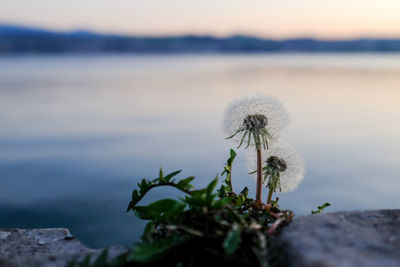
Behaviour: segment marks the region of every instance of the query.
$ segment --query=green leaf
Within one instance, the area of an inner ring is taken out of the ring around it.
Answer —
[[[207,195],[211,195],[216,186],[218,182],[218,176],[207,186],[206,191]]]
[[[237,224],[233,224],[232,229],[229,231],[227,236],[223,243],[223,247],[227,255],[230,255],[234,253],[238,248],[240,244],[241,240],[241,229],[239,225]]]
[[[75,261],[74,260],[70,262],[64,267],[76,267],[77,266]]]
[[[320,213],[327,207],[331,205],[332,204],[325,202],[327,203],[322,204],[324,205],[318,206],[318,210],[314,211],[311,211],[312,214],[316,214]]]
[[[248,189],[247,185],[240,193],[240,194],[245,196],[247,199],[249,189]]]
[[[132,194],[132,198],[128,206],[126,211],[134,210],[137,204],[152,188],[162,186],[171,186],[176,188],[182,191],[187,194],[191,195],[193,192],[189,190],[194,187],[190,183],[195,177],[188,177],[176,183],[174,181],[172,178],[181,172],[181,170],[176,171],[171,173],[164,177],[162,169],[160,169],[159,177],[151,181],[144,179],[138,184],[139,190],[133,190]]]
[[[141,263],[153,262],[162,259],[162,256],[167,253],[175,247],[187,241],[190,237],[175,234],[163,239],[156,240],[150,243],[142,243],[135,246],[132,253],[131,257],[133,261]]]
[[[232,179],[231,181],[232,164],[236,156],[236,152],[232,149],[230,151],[230,156],[227,161],[225,168],[224,166],[224,170],[221,174],[221,175],[225,175],[226,173],[226,177],[224,181],[226,187],[223,189],[222,188],[219,190],[219,196],[223,195],[224,193],[224,192],[220,191],[220,190],[225,190],[225,192],[226,193],[230,193],[233,192]]]
[[[218,197],[221,199],[226,198],[228,195],[228,190],[226,186],[222,185],[221,185],[219,190],[218,191]]]
[[[139,191],[141,195],[145,194],[148,190],[150,186],[150,184],[146,179],[142,179],[141,183],[138,184],[139,188]]]
[[[187,178],[186,178],[182,180],[181,180],[177,183],[177,187],[180,189],[184,189],[185,190],[193,188],[193,187],[194,186],[189,183],[195,178],[192,176]]]
[[[151,237],[153,232],[155,228],[155,224],[152,221],[147,224],[141,237],[142,241],[147,242],[148,242],[152,241],[152,237]]]
[[[173,172],[164,177],[166,181],[170,181],[170,179],[180,173],[182,170],[178,170],[178,171]]]
[[[140,198],[138,191],[135,189],[134,191],[133,189],[132,196],[132,200],[130,201],[126,211],[128,212],[135,207],[135,205],[141,200],[141,196]]]
[[[214,190],[218,182],[218,176],[207,186],[206,191],[206,201],[207,205],[211,205],[216,196],[216,194],[213,194],[213,190]]]
[[[141,219],[146,220],[153,220],[154,218],[154,217],[150,209],[146,206],[137,206],[133,208],[133,209],[135,216],[136,216]]]
[[[158,221],[160,220],[167,221],[171,219],[175,218],[182,214],[187,204],[171,199],[163,199],[152,203],[146,206],[135,206],[134,211],[135,215],[142,219],[147,220],[154,220]]]
[[[186,197],[184,201],[191,206],[194,207],[194,206],[201,207],[207,206],[206,195],[206,194],[202,193],[204,194],[197,194],[193,196],[190,197]]]
[[[101,254],[100,254],[92,265],[92,267],[106,267],[107,265],[108,250],[106,249],[104,249]]]
[[[120,267],[129,266],[127,262],[127,253],[124,253],[112,259],[109,265],[115,267]]]
[[[237,206],[242,206],[246,199],[246,198],[245,196],[240,194],[240,195],[237,196],[235,200],[235,203],[233,203]]]
[[[78,266],[79,267],[90,267],[90,262],[91,258],[90,255],[87,255],[83,260]]]
[[[232,201],[232,199],[227,197],[226,198],[222,198],[214,202],[212,206],[215,209],[219,209],[225,206]]]
[[[233,149],[230,149],[230,157],[227,161],[227,165],[230,166],[232,166],[232,164],[237,154],[236,153]]]

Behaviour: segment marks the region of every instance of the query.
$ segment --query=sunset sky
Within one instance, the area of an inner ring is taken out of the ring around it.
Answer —
[[[400,0],[281,0],[277,1],[261,0],[0,0],[0,23],[8,23],[26,25],[65,30],[78,29],[88,29],[96,31],[129,34],[152,35],[205,34],[224,36],[234,34],[246,34],[276,38],[307,37],[330,38],[381,37],[400,37]]]

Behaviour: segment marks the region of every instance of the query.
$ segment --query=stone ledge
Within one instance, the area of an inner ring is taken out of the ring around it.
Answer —
[[[287,267],[391,267],[400,266],[400,210],[373,210],[367,211],[340,212],[303,216],[295,219],[289,226],[284,229],[277,242],[280,254],[281,265]],[[16,229],[0,229],[0,267],[23,267],[27,266],[38,267],[62,267],[72,260],[81,260],[87,255],[97,256],[102,251],[88,248],[70,234],[68,229],[57,228],[49,229],[34,229],[30,230]],[[114,246],[109,249],[109,258],[113,258],[127,250],[120,246]]]
[[[283,231],[279,239],[284,255],[283,257],[284,261],[283,266],[320,267],[391,267],[400,266],[400,210],[368,210],[365,211],[340,212],[303,216],[296,219],[287,227]]]
[[[20,267],[24,266],[41,267],[63,267],[69,262],[73,260],[81,260],[87,255],[91,255],[96,256],[100,254],[102,250],[90,249],[85,246],[71,235],[68,229],[60,228],[52,228],[48,229],[33,229],[29,230],[19,229],[0,229],[0,267]],[[119,246],[114,246],[109,249],[109,257],[112,258],[126,251],[125,247]]]

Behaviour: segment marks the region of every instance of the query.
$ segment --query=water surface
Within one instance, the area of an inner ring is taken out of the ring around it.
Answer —
[[[221,170],[233,144],[226,140],[221,130],[221,121],[224,108],[230,100],[243,95],[259,93],[274,95],[282,100],[291,115],[291,122],[284,137],[298,148],[305,160],[307,172],[305,180],[295,192],[279,194],[282,207],[293,209],[298,215],[307,214],[318,205],[326,201],[332,204],[328,211],[362,209],[399,208],[400,198],[400,107],[400,55],[359,54],[307,55],[183,55],[153,56],[118,55],[96,56],[20,56],[0,57],[0,227],[66,227],[87,245],[99,247],[119,243],[130,245],[139,238],[144,224],[124,211],[138,180],[144,177],[155,178],[161,165],[166,171],[183,170],[181,177],[195,175],[197,186],[205,185]],[[244,150],[240,149],[235,163],[233,181],[236,188],[248,186],[254,196],[255,182],[247,173]],[[173,189],[156,189],[143,203],[165,197],[173,197],[181,195]]]

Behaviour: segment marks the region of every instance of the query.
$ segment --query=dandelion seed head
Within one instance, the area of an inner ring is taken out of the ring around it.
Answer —
[[[267,166],[268,166],[275,169],[279,170],[281,172],[285,171],[287,168],[287,164],[285,160],[276,156],[271,156],[266,160]]]
[[[263,150],[262,154],[264,165],[273,164],[273,166],[278,168],[280,172],[280,188],[277,188],[277,191],[285,192],[289,192],[295,190],[304,178],[305,171],[304,162],[300,155],[295,148],[291,145],[285,142],[273,142],[268,150]],[[248,166],[250,171],[254,171],[256,168],[256,159],[253,153],[248,153]],[[268,180],[264,182],[267,184]]]
[[[267,126],[268,122],[268,120],[265,115],[260,114],[257,114],[253,115],[248,115],[248,116],[244,118],[243,123],[244,127],[248,130],[259,130],[262,128]]]
[[[248,97],[243,97],[233,101],[229,104],[225,111],[223,122],[223,128],[227,137],[235,134],[239,129],[256,130],[265,127],[269,134],[274,138],[279,137],[283,128],[289,123],[289,116],[286,110],[280,101],[274,97],[266,96],[250,96]],[[240,142],[242,135],[238,134],[231,138],[237,142]],[[250,140],[250,145],[255,145],[254,140]]]

